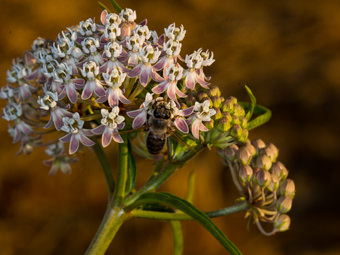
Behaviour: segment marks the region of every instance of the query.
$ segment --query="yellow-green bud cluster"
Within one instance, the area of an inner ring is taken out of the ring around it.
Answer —
[[[271,143],[266,144],[261,139],[257,139],[250,142],[249,140],[240,146],[234,145],[230,146],[225,149],[218,152],[226,165],[231,166],[232,170],[237,177],[235,185],[239,188],[244,200],[249,202],[249,209],[247,216],[252,217],[261,231],[266,234],[272,234],[279,231],[284,231],[289,228],[290,220],[286,213],[290,211],[292,205],[292,201],[295,195],[295,185],[292,179],[287,179],[288,172],[285,166],[279,161],[277,161],[278,153],[277,147]],[[269,233],[265,232],[261,226],[260,221],[273,224],[273,231]]]

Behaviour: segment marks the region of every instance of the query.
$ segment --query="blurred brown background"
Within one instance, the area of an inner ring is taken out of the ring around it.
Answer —
[[[248,233],[242,213],[217,219],[216,223],[241,249],[245,254],[340,254],[340,222],[338,200],[339,189],[340,139],[340,0],[292,0],[282,1],[220,0],[150,1],[119,0],[121,6],[136,9],[139,21],[148,18],[150,28],[162,32],[163,28],[175,21],[177,25],[183,24],[188,31],[182,49],[182,56],[200,47],[214,51],[216,62],[207,71],[212,77],[212,83],[221,87],[225,96],[233,95],[242,100],[247,100],[244,84],[250,85],[260,104],[271,108],[274,114],[270,123],[251,132],[250,138],[259,137],[280,147],[280,158],[290,170],[290,177],[295,180],[297,193],[291,213],[292,223],[290,231],[270,237],[263,237],[253,225]],[[39,149],[29,156],[15,156],[19,146],[13,145],[7,131],[7,123],[1,118],[0,123],[1,146],[0,152],[0,254],[83,254],[98,227],[106,206],[106,186],[97,161],[89,150],[74,167],[71,175],[47,176],[48,170],[40,161],[47,156]],[[5,85],[5,72],[10,67],[11,59],[22,55],[36,37],[40,36],[53,40],[61,30],[89,17],[99,19],[100,9],[96,1],[48,0],[1,0],[0,53],[0,84]],[[226,171],[214,152],[206,152],[173,176],[163,189],[181,196],[186,195],[186,180],[191,168],[197,169],[197,187],[195,203],[201,210],[211,210],[233,204],[237,194]],[[111,245],[108,254],[172,254],[172,238],[168,223],[143,220],[132,220],[124,225]],[[183,224],[185,240],[185,254],[225,254],[223,247],[198,224],[193,222],[187,222]],[[139,186],[147,176],[150,162],[139,159]],[[110,155],[111,164],[115,165],[115,147],[107,150]],[[0,107],[5,105],[1,100]]]

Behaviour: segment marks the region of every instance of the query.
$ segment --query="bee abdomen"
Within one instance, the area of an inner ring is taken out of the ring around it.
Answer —
[[[157,136],[149,132],[146,139],[146,145],[149,152],[151,154],[155,155],[159,154],[162,150],[165,144],[166,140],[166,135],[161,136]]]

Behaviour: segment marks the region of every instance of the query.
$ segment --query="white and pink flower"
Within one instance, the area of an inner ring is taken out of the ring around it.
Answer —
[[[206,100],[202,103],[196,102],[194,106],[194,113],[189,119],[189,123],[191,123],[191,132],[193,136],[197,139],[199,139],[199,131],[201,131],[205,132],[209,130],[205,125],[204,127],[203,121],[210,121],[212,116],[216,114],[215,110],[210,108],[210,104],[209,100]]]
[[[97,135],[102,135],[102,143],[103,147],[107,147],[111,142],[112,140],[118,143],[122,143],[124,142],[118,131],[119,129],[123,129],[125,125],[124,121],[125,119],[123,116],[119,115],[119,106],[114,106],[116,107],[112,108],[111,112],[105,109],[101,109],[102,118],[101,121],[101,125],[93,129],[92,130],[93,133]]]

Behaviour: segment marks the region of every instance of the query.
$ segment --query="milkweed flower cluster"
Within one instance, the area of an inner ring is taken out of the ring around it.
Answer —
[[[7,71],[7,83],[0,91],[0,97],[8,102],[2,113],[2,117],[10,123],[8,130],[14,143],[21,142],[20,152],[29,153],[36,147],[47,146],[45,152],[50,158],[44,162],[51,167],[50,174],[54,174],[59,170],[65,174],[71,171],[70,163],[76,162],[74,155],[85,147],[93,147],[99,138],[104,148],[113,143],[124,143],[121,133],[136,132],[140,127],[150,131],[150,118],[154,118],[155,108],[161,105],[169,114],[170,123],[167,128],[187,140],[210,148],[215,147],[223,151],[232,149],[236,144],[251,147],[251,157],[245,161],[235,158],[229,162],[239,170],[240,185],[244,191],[244,196],[252,206],[248,216],[254,218],[256,222],[263,221],[273,222],[277,225],[280,220],[287,222],[285,214],[290,208],[292,193],[287,194],[286,187],[291,187],[291,182],[283,176],[276,176],[276,169],[283,165],[275,161],[276,157],[267,156],[268,147],[254,147],[248,143],[248,117],[245,110],[235,97],[223,98],[218,87],[209,85],[210,78],[205,73],[204,68],[210,66],[215,61],[212,51],[199,49],[190,54],[181,55],[182,42],[185,37],[186,31],[182,25],[178,27],[175,23],[168,26],[161,35],[149,28],[146,19],[138,24],[136,12],[130,9],[123,9],[119,14],[102,11],[99,24],[90,18],[60,32],[55,41],[38,38],[32,43],[32,48],[24,53],[23,57],[14,60],[11,69]],[[51,138],[54,131],[58,131],[55,136]],[[285,230],[281,225],[280,230]]]
[[[260,139],[256,139],[250,142],[249,140],[240,146],[234,144],[224,150],[220,150],[219,154],[222,158],[225,164],[228,165],[236,178],[234,180],[235,184],[239,189],[242,195],[242,200],[247,200],[250,206],[246,215],[250,220],[253,219],[261,232],[266,235],[271,235],[277,232],[284,231],[288,229],[290,225],[290,218],[286,213],[290,211],[295,193],[295,186],[294,181],[288,178],[288,171],[285,166],[281,162],[277,160],[278,156],[278,149],[271,143],[266,144]],[[262,226],[261,222],[272,224],[272,231],[266,231]]]

